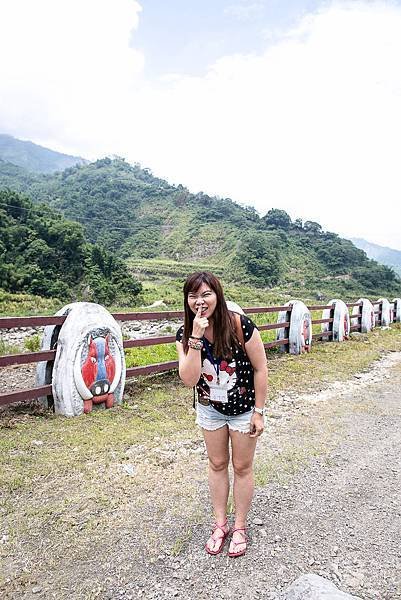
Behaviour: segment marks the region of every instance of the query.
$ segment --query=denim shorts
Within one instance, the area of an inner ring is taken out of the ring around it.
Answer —
[[[202,428],[210,431],[214,431],[227,425],[230,430],[235,431],[239,431],[243,433],[249,433],[250,429],[250,423],[253,413],[253,409],[237,415],[224,415],[210,405],[206,406],[201,405],[199,402],[196,402],[196,424]]]

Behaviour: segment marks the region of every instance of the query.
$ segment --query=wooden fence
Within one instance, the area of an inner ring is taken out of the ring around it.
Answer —
[[[0,330],[25,327],[34,327],[50,325],[61,326],[68,316],[32,316],[28,317],[0,317]],[[44,351],[30,352],[0,356],[0,367],[33,363],[44,361],[53,361],[57,350],[53,349]],[[47,385],[0,394],[0,406],[16,402],[29,400],[52,394],[52,385]],[[184,313],[180,311],[170,311],[166,312],[113,313],[113,317],[118,321],[183,319]],[[126,371],[126,378],[142,375],[154,374],[172,370],[178,368],[178,361],[167,362],[129,368]],[[332,328],[334,317],[334,309],[332,305],[313,305],[307,307],[311,311],[322,311],[330,308],[330,318],[312,319],[312,324],[329,323],[328,331],[311,335],[314,340],[330,339],[333,335]],[[123,343],[124,348],[140,347],[171,343],[175,341],[175,336],[169,335],[126,340]],[[243,309],[246,314],[260,314],[278,312],[287,312],[289,318],[292,306],[272,306],[270,307],[252,307]],[[350,315],[350,320],[357,320],[357,324],[351,325],[351,331],[360,331],[361,326],[362,308],[362,303],[347,303],[349,309],[359,305],[360,309],[356,315]],[[259,331],[276,330],[282,328],[289,329],[290,323],[288,319],[282,323],[271,323],[258,326]],[[265,343],[265,348],[269,349],[283,345],[287,346],[290,341],[286,338]],[[382,303],[378,302],[374,303],[379,325],[381,323]]]

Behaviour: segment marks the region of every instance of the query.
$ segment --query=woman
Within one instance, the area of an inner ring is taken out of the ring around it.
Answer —
[[[253,495],[253,460],[257,439],[264,431],[264,408],[267,392],[267,368],[265,351],[259,332],[253,322],[245,316],[230,312],[227,307],[220,282],[210,272],[198,272],[189,276],[184,285],[184,325],[177,331],[176,342],[179,359],[179,376],[186,386],[196,386],[197,394],[196,410],[197,414],[196,422],[202,429],[209,461],[209,485],[216,522],[205,549],[210,554],[215,555],[221,552],[230,531],[226,514],[229,491],[229,440],[231,442],[234,477],[233,493],[235,506],[235,521],[228,553],[231,558],[245,554],[247,545],[246,522]]]

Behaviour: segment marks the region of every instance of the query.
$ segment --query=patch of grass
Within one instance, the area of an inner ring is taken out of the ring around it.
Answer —
[[[3,355],[17,354],[21,352],[21,348],[14,344],[11,344],[1,338],[0,339],[0,356]]]
[[[185,546],[190,540],[192,536],[192,530],[190,527],[186,527],[183,533],[178,537],[176,539],[171,549],[171,555],[175,557],[181,554]]]
[[[302,444],[295,445],[291,444],[285,445],[280,453],[257,459],[255,467],[255,484],[262,487],[273,481],[286,482],[290,476],[296,473],[301,467],[309,461],[312,456],[317,456],[325,451],[325,446],[322,444],[318,445],[306,444],[304,439]]]
[[[43,314],[43,315],[52,314],[61,308],[63,304],[60,300],[45,298],[38,296],[20,293],[16,294],[4,291],[0,289],[0,316],[25,316]]]
[[[163,362],[174,361],[178,359],[175,343],[164,344],[153,346],[139,347],[125,350],[126,362],[127,367],[141,366]]]
[[[395,324],[388,330],[376,329],[367,336],[355,335],[349,340],[341,343],[329,342],[315,342],[310,352],[297,356],[286,354],[269,354],[268,362],[270,373],[269,382],[270,396],[274,397],[277,392],[288,389],[300,392],[318,390],[336,380],[342,380],[348,378],[354,374],[368,368],[371,363],[379,358],[382,353],[388,351],[401,351],[401,324]]]
[[[41,339],[39,335],[35,334],[30,337],[25,339],[24,343],[24,347],[29,351],[32,352],[36,352],[40,350],[41,343]]]

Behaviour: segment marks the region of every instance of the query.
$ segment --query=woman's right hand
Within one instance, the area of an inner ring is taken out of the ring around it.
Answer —
[[[206,317],[202,317],[201,315],[202,311],[202,306],[201,304],[198,308],[196,315],[194,318],[192,329],[192,335],[199,338],[203,337],[205,330],[208,326],[208,320]]]

